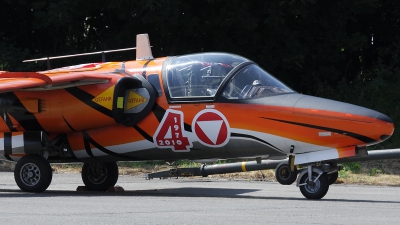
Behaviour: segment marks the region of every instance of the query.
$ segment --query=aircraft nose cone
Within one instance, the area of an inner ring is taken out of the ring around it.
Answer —
[[[393,123],[393,121],[386,115],[382,113],[377,112],[375,111],[377,114],[375,118],[389,123]]]
[[[326,99],[310,96],[305,95],[299,98],[294,105],[294,108],[308,109],[315,110],[320,110],[326,112],[332,112],[339,113],[337,118],[347,119],[346,116],[348,115],[352,115],[355,117],[348,117],[349,121],[363,121],[369,124],[368,127],[364,127],[364,130],[358,131],[365,135],[371,137],[376,141],[380,142],[386,140],[393,134],[394,130],[394,125],[392,119],[386,115],[377,111],[363,107],[355,105],[332,100]],[[369,139],[363,139],[366,143],[371,144],[375,142],[371,140],[367,141]],[[349,124],[350,127],[344,129],[348,129],[353,125]],[[369,119],[378,119],[374,121]],[[326,114],[329,118],[330,114]]]
[[[394,124],[392,120],[386,115],[382,113],[377,112],[377,116],[375,118],[385,122],[387,122],[386,127],[386,132],[388,133],[380,135],[380,140],[383,141],[387,140],[393,134],[394,130]]]
[[[394,123],[389,117],[384,114],[374,110],[359,106],[342,102],[310,96],[305,95],[297,100],[294,106],[296,108],[305,108],[330,111],[363,116],[374,118],[390,123]]]

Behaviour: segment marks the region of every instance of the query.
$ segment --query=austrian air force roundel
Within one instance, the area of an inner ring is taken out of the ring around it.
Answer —
[[[192,128],[194,132],[197,137],[199,142],[206,146],[211,147],[221,147],[227,144],[229,140],[230,136],[230,129],[228,121],[222,113],[214,109],[205,109],[196,114],[192,122]]]

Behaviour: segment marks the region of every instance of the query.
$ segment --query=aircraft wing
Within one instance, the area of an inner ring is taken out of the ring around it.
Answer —
[[[83,85],[102,83],[108,82],[111,78],[110,76],[104,75],[97,73],[83,72],[61,73],[51,73],[47,74],[35,72],[0,72],[0,93],[14,91],[33,90],[37,91],[44,90],[51,90],[64,88]]]

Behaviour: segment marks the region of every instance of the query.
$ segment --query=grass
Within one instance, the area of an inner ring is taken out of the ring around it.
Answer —
[[[400,186],[400,159],[396,159],[392,160],[385,160],[362,162],[343,163],[343,170],[339,172],[339,177],[336,183],[368,185],[395,186]],[[202,163],[194,163],[196,162],[182,160],[174,162],[171,166],[163,162],[118,162],[120,175],[143,176],[148,173],[156,172],[170,169],[178,167],[182,168],[195,167],[200,167]],[[226,179],[235,180],[239,179],[252,180],[264,180],[275,181],[275,170],[264,170],[262,171],[254,171],[238,173],[220,174],[207,176],[209,178]],[[80,162],[75,164],[52,164],[53,171],[56,173],[80,173],[82,165]],[[16,163],[5,162],[0,162],[0,171],[12,171]],[[228,161],[220,161],[216,163],[237,162],[234,160],[230,160]]]
[[[337,182],[341,183],[352,184],[380,185],[389,186],[400,186],[400,159],[394,159],[390,160],[382,160],[359,162],[345,163],[343,164],[344,168],[343,170],[339,172],[339,178]]]

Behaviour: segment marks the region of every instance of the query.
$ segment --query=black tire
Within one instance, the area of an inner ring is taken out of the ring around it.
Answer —
[[[327,175],[328,184],[330,185],[334,184],[337,180],[338,178],[338,173],[336,170],[336,172],[328,174]]]
[[[93,191],[107,191],[108,187],[113,187],[117,183],[118,177],[118,168],[117,163],[113,162],[109,162],[105,163],[101,162],[85,162],[82,168],[82,178],[83,182],[88,190]]]
[[[21,158],[17,163],[14,170],[14,176],[16,183],[21,190],[25,192],[32,192],[37,193],[42,192],[46,190],[50,184],[52,180],[52,169],[49,163],[46,159],[39,155],[35,155],[27,155]]]
[[[280,163],[277,167],[275,172],[275,176],[278,182],[283,185],[290,185],[297,180],[297,167],[294,167],[294,171],[291,171],[289,163],[287,163],[283,162],[285,163]]]
[[[309,184],[301,186],[300,185],[300,190],[304,197],[308,198],[309,199],[320,199],[324,197],[328,191],[329,189],[329,185],[327,180],[326,173],[323,173],[319,178],[313,185]],[[308,175],[306,172],[300,179],[300,184],[307,183],[309,180]],[[313,181],[317,176],[318,178],[318,173],[314,172],[312,173],[312,177]]]

